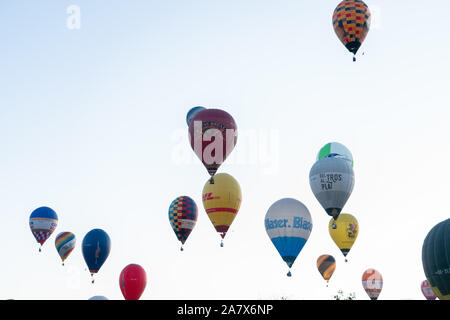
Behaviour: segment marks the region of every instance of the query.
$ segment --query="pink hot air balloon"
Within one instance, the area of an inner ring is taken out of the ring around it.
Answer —
[[[380,273],[376,270],[371,268],[372,269],[368,269],[363,273],[362,280],[362,284],[366,292],[372,301],[373,300],[377,300],[380,293],[382,289],[383,283],[383,279]]]

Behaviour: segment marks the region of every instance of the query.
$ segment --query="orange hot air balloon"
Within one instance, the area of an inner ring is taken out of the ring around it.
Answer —
[[[377,300],[379,295],[381,292],[383,284],[383,279],[381,275],[377,270],[371,268],[366,270],[363,274],[362,279],[362,284],[366,292],[372,301],[373,300]]]
[[[214,226],[217,232],[221,235],[222,239],[221,247],[223,244],[223,240],[230,226],[238,213],[241,203],[242,195],[239,183],[230,175],[225,173],[215,174],[214,183],[212,183],[209,179],[204,186],[202,199],[205,210]]]
[[[344,0],[335,9],[332,20],[335,32],[340,40],[351,53],[356,54],[365,39],[370,29],[371,15],[369,8],[362,0]],[[357,61],[354,56],[354,61]]]
[[[330,279],[335,270],[336,266],[336,262],[333,256],[324,254],[326,255],[321,255],[317,260],[317,267],[320,273],[324,279],[327,283],[327,287]]]

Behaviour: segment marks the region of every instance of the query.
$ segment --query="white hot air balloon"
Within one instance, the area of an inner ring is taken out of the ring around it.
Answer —
[[[310,186],[316,198],[328,214],[336,220],[350,196],[353,190],[354,184],[354,172],[351,163],[345,159],[334,157],[327,157],[319,160],[314,164],[310,171]]]
[[[309,237],[312,230],[312,221],[310,213],[306,206],[299,201],[291,198],[284,198],[273,203],[268,210],[265,217],[265,226],[267,234],[285,262],[290,269]],[[290,270],[287,276],[291,276]]]

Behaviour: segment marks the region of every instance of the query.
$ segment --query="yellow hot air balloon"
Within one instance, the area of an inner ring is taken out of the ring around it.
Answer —
[[[239,184],[231,175],[224,173],[214,175],[214,180],[213,184],[209,178],[203,189],[202,199],[205,210],[218,233],[220,233],[222,240],[221,246],[223,246],[223,240],[228,230],[240,208],[242,196]]]
[[[329,233],[331,237],[343,254],[345,258],[346,257],[353,245],[357,238],[359,230],[358,222],[356,218],[350,214],[341,213],[337,219],[332,218],[329,223]],[[345,261],[347,262],[347,258]]]

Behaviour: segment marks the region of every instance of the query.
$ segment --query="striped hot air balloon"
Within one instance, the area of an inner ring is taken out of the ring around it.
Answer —
[[[317,260],[317,267],[319,272],[327,283],[327,287],[329,281],[335,270],[336,266],[336,262],[333,256],[325,254],[326,255],[321,255]]]
[[[60,256],[62,261],[62,265],[64,265],[64,262],[73,250],[74,250],[76,242],[76,238],[74,234],[71,232],[62,232],[57,235],[57,236],[55,240],[55,246],[57,251]]]
[[[363,287],[371,300],[377,300],[382,290],[383,284],[383,279],[380,273],[376,270],[372,268],[366,270],[363,274],[362,279],[362,283]]]
[[[223,246],[223,241],[229,228],[234,220],[240,208],[242,197],[241,189],[236,179],[227,173],[222,173],[215,175],[214,184],[209,179],[206,183],[203,189],[203,195],[202,197],[204,208],[215,229],[220,235],[222,239],[221,245]]]

